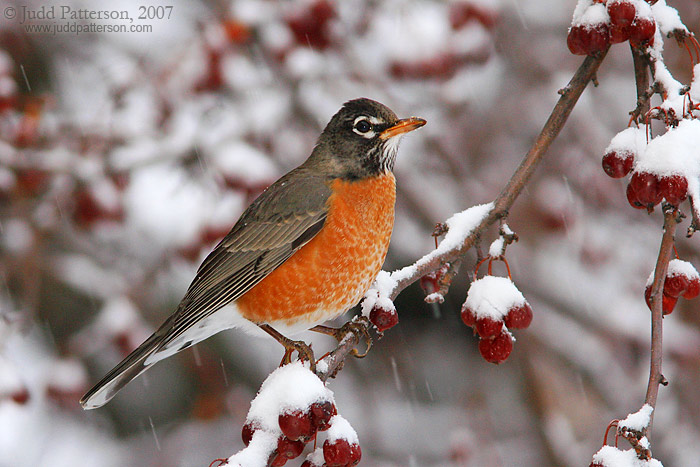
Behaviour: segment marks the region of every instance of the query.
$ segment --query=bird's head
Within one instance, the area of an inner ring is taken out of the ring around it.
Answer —
[[[426,121],[415,116],[400,120],[392,110],[380,103],[366,98],[361,98],[346,102],[343,106],[332,118],[320,136],[309,161],[328,172],[334,177],[349,179],[358,179],[379,174],[393,170],[398,145],[402,135],[424,125]]]

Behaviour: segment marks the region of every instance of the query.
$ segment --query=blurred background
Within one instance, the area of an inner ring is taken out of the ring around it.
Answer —
[[[404,139],[396,165],[398,209],[386,270],[408,265],[433,248],[432,227],[456,212],[495,198],[541,129],[559,94],[583,59],[569,54],[565,39],[575,0],[344,1],[313,0],[273,1],[108,2],[64,0],[58,3],[24,0],[1,3],[0,39],[0,466],[205,466],[242,448],[240,433],[250,402],[264,378],[280,363],[281,347],[236,331],[225,332],[152,368],[100,410],[85,412],[78,405],[79,396],[157,327],[179,302],[202,259],[262,189],[308,156],[321,129],[346,100],[362,96],[380,100],[402,117],[414,115],[428,119],[428,126]],[[445,302],[436,309],[423,302],[424,293],[416,283],[396,299],[401,323],[375,345],[367,358],[350,362],[331,385],[339,410],[359,434],[365,466],[582,466],[600,447],[607,422],[638,410],[644,401],[648,371],[650,316],[642,295],[661,241],[661,213],[646,214],[627,206],[624,182],[606,177],[599,162],[612,136],[626,127],[636,100],[629,46],[615,45],[599,70],[599,87],[587,89],[563,131],[512,210],[507,223],[521,238],[507,250],[514,281],[534,308],[533,326],[519,333],[510,359],[498,366],[486,363],[478,353],[476,336],[458,318],[477,255],[470,253]],[[671,385],[661,388],[652,439],[653,454],[667,466],[700,466],[700,342],[698,302],[681,301],[664,323],[664,373]],[[686,52],[667,39],[665,60],[677,79],[689,84],[692,66]],[[700,31],[700,2],[671,1],[690,30]],[[75,19],[59,17],[79,10],[127,12],[130,19]],[[698,265],[699,243],[681,238],[688,221],[679,228],[679,257]],[[77,24],[132,27],[124,32],[76,32]],[[304,336],[325,352],[334,343],[325,337]],[[41,32],[25,27],[34,24],[68,28]],[[483,238],[485,249],[495,237],[495,231]]]

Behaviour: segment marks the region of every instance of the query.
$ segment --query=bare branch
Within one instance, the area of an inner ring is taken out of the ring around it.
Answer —
[[[428,261],[418,261],[410,274],[406,274],[406,269],[398,271],[400,278],[390,296],[392,300],[404,289],[424,275],[438,268],[446,262],[452,262],[461,257],[473,246],[479,237],[487,228],[500,219],[506,217],[511,206],[529,180],[553,141],[557,137],[586,86],[593,80],[607,52],[606,51],[595,57],[587,57],[578,69],[566,87],[560,91],[561,96],[550,116],[530,150],[522,160],[520,165],[496,199],[490,212],[465,240],[461,247],[433,257]]]
[[[667,272],[669,262],[672,257],[675,233],[678,222],[675,208],[668,206],[664,210],[664,231],[656,264],[650,297],[652,306],[651,317],[651,341],[650,372],[645,402],[655,409],[660,384],[667,384],[662,372],[662,338],[663,316],[662,304],[663,300],[663,287]]]

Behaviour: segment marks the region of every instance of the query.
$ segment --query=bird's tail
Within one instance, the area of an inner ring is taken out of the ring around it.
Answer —
[[[81,398],[80,403],[83,409],[94,409],[102,406],[114,397],[116,393],[131,381],[150,367],[154,362],[147,362],[148,357],[158,350],[161,344],[161,337],[158,333],[154,333],[115,367],[101,380]]]

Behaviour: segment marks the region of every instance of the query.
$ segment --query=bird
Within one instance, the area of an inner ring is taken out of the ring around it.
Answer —
[[[313,355],[305,344],[286,337],[309,329],[329,333],[323,323],[341,315],[357,304],[368,290],[384,263],[393,229],[396,187],[393,171],[399,143],[403,135],[426,124],[426,120],[416,117],[400,119],[385,105],[365,97],[346,101],[321,133],[309,157],[262,192],[243,213],[227,234],[203,261],[177,308],[152,335],[110,371],[80,399],[83,409],[98,408],[110,401],[123,387],[154,364],[219,332],[234,327],[249,331],[263,330],[285,346],[284,364],[295,351],[313,361]]]

